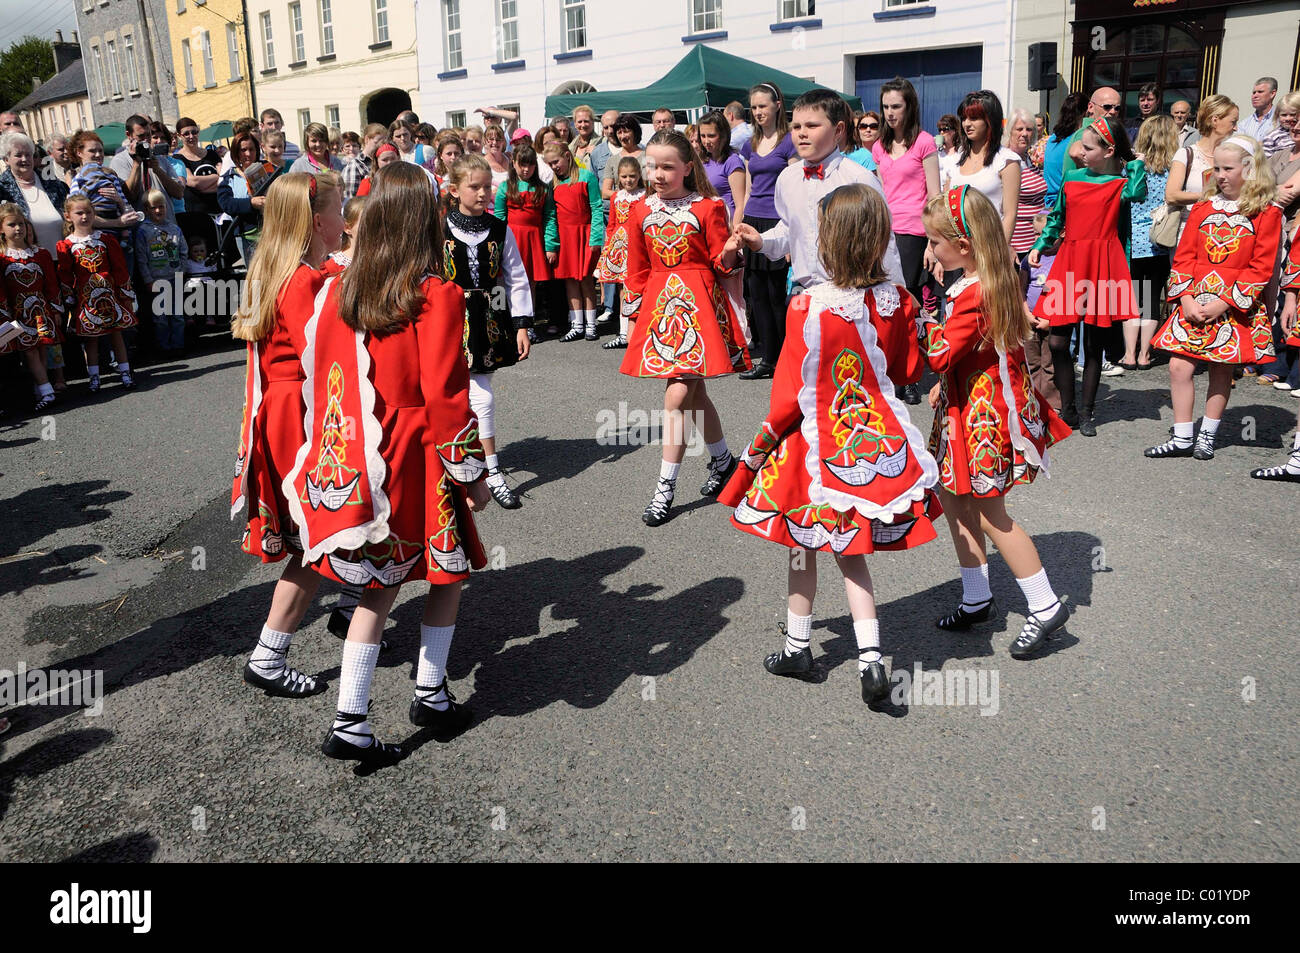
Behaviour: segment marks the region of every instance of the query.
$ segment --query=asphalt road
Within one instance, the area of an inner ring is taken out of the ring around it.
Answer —
[[[1297,860],[1297,684],[1290,617],[1300,582],[1295,556],[1300,488],[1248,480],[1249,468],[1282,461],[1300,402],[1247,381],[1234,392],[1213,462],[1144,460],[1140,449],[1162,439],[1171,420],[1164,369],[1103,382],[1098,439],[1075,436],[1053,451],[1053,477],[1012,493],[1010,509],[1034,536],[1053,582],[1076,609],[1066,634],[1034,662],[1013,661],[1006,652],[1023,619],[1023,599],[1004,563],[992,557],[992,588],[1008,615],[990,630],[952,637],[932,625],[961,595],[947,529],[929,546],[870,559],[891,670],[962,675],[998,688],[983,706],[905,702],[872,712],[859,699],[851,621],[834,563],[822,561],[813,645],[824,678],[814,685],[767,676],[760,659],[778,646],[785,594],[785,553],[730,529],[723,509],[695,496],[705,460],[687,458],[676,519],[654,531],[639,521],[658,470],[658,447],[598,444],[599,414],[660,407],[661,387],[616,374],[620,353],[581,343],[542,343],[528,362],[497,375],[501,459],[526,497],[521,511],[488,510],[479,523],[495,564],[468,584],[450,664],[454,690],[479,716],[470,732],[444,746],[406,723],[424,586],[407,586],[395,611],[373,694],[376,731],[417,748],[402,765],[363,777],[319,754],[336,692],[301,701],[268,698],[243,685],[239,672],[258,634],[278,571],[243,556],[227,505],[241,387],[242,353],[230,348],[147,370],[136,393],[122,393],[110,377],[97,401],[74,397],[50,416],[0,423],[0,486],[8,516],[0,548],[0,666],[103,672],[103,714],[37,704],[9,713],[15,728],[0,740],[0,857],[15,860],[715,859],[1229,861]],[[766,411],[767,383],[731,379],[709,384],[734,449],[746,443]],[[335,679],[340,645],[324,628],[334,590],[324,586],[293,647],[293,664]],[[912,418],[927,433],[932,412],[921,407]]]

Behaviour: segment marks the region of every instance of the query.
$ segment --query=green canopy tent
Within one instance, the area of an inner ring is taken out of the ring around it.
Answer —
[[[121,122],[111,122],[95,128],[94,132],[98,135],[103,144],[106,157],[112,157],[122,145],[126,137],[125,125]]]
[[[201,130],[199,136],[199,141],[203,143],[208,143],[231,138],[233,135],[233,123],[229,121],[219,121]]]
[[[781,90],[788,108],[798,96],[810,90],[826,87],[698,43],[663,77],[642,89],[547,96],[545,107],[546,116],[569,116],[578,105],[589,105],[597,115],[612,108],[624,113],[650,113],[660,106],[686,113],[692,121],[710,109],[721,109],[729,102],[738,101],[748,106],[748,88],[762,82],[775,83]],[[861,100],[853,96],[844,96],[853,109],[861,109]]]

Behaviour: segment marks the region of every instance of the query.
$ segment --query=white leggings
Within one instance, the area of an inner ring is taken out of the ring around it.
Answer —
[[[469,403],[478,419],[479,434],[481,438],[493,438],[495,434],[494,427],[494,394],[492,389],[491,374],[470,374]]]

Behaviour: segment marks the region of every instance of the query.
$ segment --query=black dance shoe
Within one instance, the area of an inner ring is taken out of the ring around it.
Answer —
[[[513,510],[521,507],[521,501],[505,482],[498,484],[489,484],[488,489],[494,500],[504,509]]]
[[[918,384],[905,384],[902,389],[902,397],[906,404],[911,405],[918,405],[922,402]]]
[[[774,375],[775,366],[761,361],[753,365],[753,367],[749,370],[738,373],[739,379],[744,380],[771,379]]]
[[[1202,430],[1198,431],[1193,447],[1192,455],[1195,460],[1206,461],[1213,459],[1215,452],[1214,444],[1216,435]]]
[[[338,728],[331,727],[321,749],[326,756],[338,760],[355,760],[368,767],[385,767],[390,766],[404,759],[407,753],[399,745],[382,743],[369,732],[356,732],[347,727],[367,721],[368,714],[345,714],[339,713],[338,719],[347,721],[347,726]],[[370,739],[370,744],[363,746],[354,744],[343,735]]]
[[[1095,437],[1097,433],[1096,423],[1091,413],[1085,411],[1080,413],[1077,429],[1080,434],[1086,437]]]
[[[869,704],[885,698],[890,693],[890,683],[885,667],[881,661],[870,662],[860,674],[861,692],[863,702]]]
[[[664,524],[669,519],[675,492],[675,480],[670,482],[662,479],[658,482],[654,496],[643,512],[642,520],[645,525],[653,528]]]
[[[584,329],[580,326],[578,327],[573,327],[559,339],[563,343],[570,343],[584,338]]]
[[[1074,430],[1078,430],[1080,423],[1080,417],[1077,411],[1073,408],[1063,409],[1059,414],[1060,419]]]
[[[468,706],[457,704],[454,695],[447,686],[445,678],[440,685],[430,689],[417,685],[418,691],[432,691],[435,696],[440,690],[445,691],[448,702],[447,709],[439,710],[433,706],[432,702],[417,696],[412,700],[409,711],[409,719],[414,726],[433,728],[434,736],[439,740],[448,740],[464,732],[473,721],[473,712]]]
[[[809,647],[805,647],[794,655],[788,655],[781,651],[768,655],[763,662],[764,667],[769,673],[780,676],[792,677],[806,680],[812,675],[814,666],[812,654]]]
[[[328,686],[325,682],[306,675],[293,668],[286,666],[280,675],[273,677],[264,676],[254,669],[251,663],[246,663],[243,676],[245,682],[264,691],[268,696],[294,698],[308,697],[325,691]]]
[[[1190,443],[1186,446],[1180,446],[1172,439],[1162,444],[1148,448],[1143,453],[1148,458],[1157,459],[1175,457],[1192,457],[1194,444]]]
[[[735,455],[731,453],[729,465],[721,471],[715,470],[711,462],[709,468],[709,477],[700,488],[701,495],[707,497],[715,497],[719,494],[736,470],[739,461]]]
[[[967,631],[972,625],[989,621],[997,614],[997,605],[995,599],[990,599],[984,606],[972,612],[967,610],[960,604],[955,611],[936,620],[936,627],[948,631]]]
[[[1250,477],[1258,480],[1300,483],[1300,474],[1292,473],[1284,466],[1273,466],[1255,469],[1250,472]]]
[[[1027,659],[1046,643],[1054,633],[1065,625],[1069,617],[1067,605],[1058,602],[1056,610],[1049,616],[1044,618],[1032,613],[1028,617],[1021,632],[1010,648],[1010,655],[1017,659]]]

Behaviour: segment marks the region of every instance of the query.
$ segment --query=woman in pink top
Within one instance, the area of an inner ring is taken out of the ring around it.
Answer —
[[[872,155],[877,165],[889,209],[906,287],[920,302],[930,256],[921,214],[927,200],[939,192],[939,175],[937,149],[933,137],[921,128],[919,104],[915,89],[907,79],[898,77],[883,84],[881,91],[881,111],[884,121],[881,137],[872,145]]]

